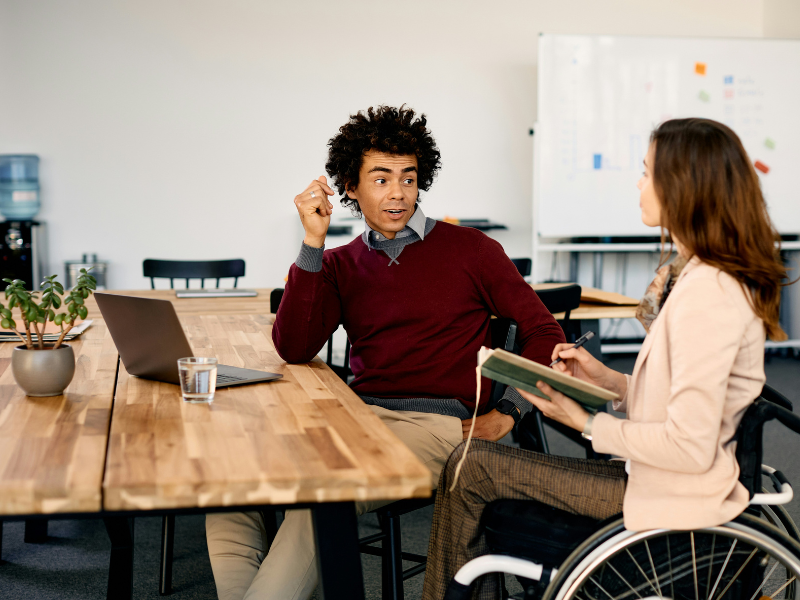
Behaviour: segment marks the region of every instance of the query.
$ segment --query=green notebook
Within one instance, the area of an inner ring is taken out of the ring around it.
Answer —
[[[478,358],[483,376],[532,393],[548,400],[550,399],[535,386],[541,379],[557,390],[578,402],[593,413],[607,402],[619,399],[617,394],[595,385],[577,379],[548,367],[500,349],[494,350],[482,348]]]

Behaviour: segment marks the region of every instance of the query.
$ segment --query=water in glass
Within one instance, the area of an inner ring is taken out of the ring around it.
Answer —
[[[216,386],[217,370],[217,362],[215,358],[195,357],[178,359],[179,376],[183,398],[185,402],[200,403],[208,403],[213,401]]]

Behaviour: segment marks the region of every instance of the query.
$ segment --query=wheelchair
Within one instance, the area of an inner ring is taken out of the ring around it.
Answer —
[[[529,500],[498,500],[486,506],[482,521],[490,553],[467,562],[456,574],[445,593],[445,600],[469,600],[473,584],[481,576],[492,572],[515,575],[523,586],[525,600],[645,600],[655,599],[694,600],[795,600],[800,572],[800,531],[782,506],[793,499],[792,486],[781,472],[762,464],[763,425],[772,419],[800,434],[800,417],[792,413],[792,403],[767,385],[760,395],[747,410],[737,431],[737,460],[740,466],[740,480],[750,493],[749,507],[739,517],[723,525],[690,531],[659,529],[638,532],[625,530],[621,515],[600,522]],[[762,488],[762,477],[772,482],[774,493]]]

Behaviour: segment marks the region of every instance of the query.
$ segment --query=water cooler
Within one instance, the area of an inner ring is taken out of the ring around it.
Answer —
[[[20,279],[25,282],[28,289],[39,289],[43,277],[50,274],[44,272],[46,262],[45,227],[43,223],[31,220],[24,221],[10,221],[0,222],[0,281],[5,278]],[[0,283],[0,289],[5,289],[6,283]]]
[[[45,227],[43,223],[32,220],[40,209],[39,186],[39,158],[35,155],[16,154],[18,155],[0,155],[0,212],[6,218],[6,222],[0,222],[0,280],[6,278],[23,280],[28,289],[39,289],[43,277],[50,274],[44,272],[46,265]],[[6,285],[0,281],[0,290],[5,289]]]

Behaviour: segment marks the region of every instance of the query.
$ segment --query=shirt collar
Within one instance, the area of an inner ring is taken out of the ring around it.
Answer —
[[[395,239],[407,237],[413,233],[417,233],[421,241],[425,236],[426,217],[417,203],[414,212],[409,220],[403,230],[397,233]],[[373,229],[365,222],[365,230],[362,235],[362,239],[369,248],[374,248],[373,243],[387,240],[387,238]]]

